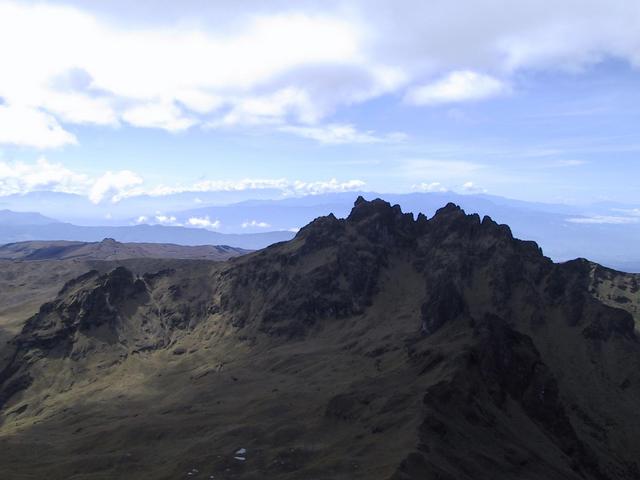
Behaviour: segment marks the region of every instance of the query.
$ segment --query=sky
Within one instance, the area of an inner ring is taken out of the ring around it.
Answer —
[[[84,194],[96,205],[141,195],[161,196],[184,191],[243,191],[249,199],[262,189],[275,190],[285,196],[352,190],[385,192],[446,191],[493,194],[525,200],[577,204],[611,201],[640,206],[640,2],[629,0],[465,0],[269,1],[216,2],[206,1],[0,1],[0,196],[46,190]]]

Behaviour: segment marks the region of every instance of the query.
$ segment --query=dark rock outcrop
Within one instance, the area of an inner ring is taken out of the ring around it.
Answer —
[[[348,218],[320,217],[301,229],[293,240],[221,264],[206,266],[180,265],[139,276],[121,266],[102,276],[95,270],[67,283],[54,301],[44,304],[13,341],[17,353],[0,374],[0,409],[39,381],[41,359],[69,359],[81,366],[102,355],[112,361],[140,352],[163,353],[173,362],[185,365],[211,347],[212,355],[238,355],[252,367],[248,375],[277,374],[284,383],[266,391],[263,383],[252,406],[261,407],[291,378],[314,377],[310,423],[319,432],[341,432],[375,463],[372,446],[384,441],[397,456],[388,477],[407,480],[429,478],[473,480],[503,478],[598,480],[638,478],[640,415],[635,407],[640,396],[640,348],[634,325],[636,279],[621,279],[582,259],[557,265],[549,260],[535,243],[515,239],[507,226],[467,213],[449,203],[430,218],[403,213],[398,205],[358,198]],[[215,392],[213,370],[199,364],[191,378],[200,381],[207,397]],[[306,459],[268,468],[279,476],[306,467]],[[333,462],[338,453],[316,449],[308,453],[314,464]],[[247,392],[243,374],[223,379]],[[286,416],[288,398],[267,410]],[[406,450],[398,454],[393,436],[401,433]],[[341,478],[372,478],[353,470]],[[355,465],[348,460],[331,464],[331,469]]]

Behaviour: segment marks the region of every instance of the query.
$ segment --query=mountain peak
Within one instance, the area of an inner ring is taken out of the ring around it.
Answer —
[[[441,208],[436,211],[436,215],[440,214],[455,213],[465,213],[462,208],[458,205],[452,202],[448,202],[445,206]]]
[[[340,238],[347,235],[352,239],[358,236],[380,246],[407,245],[426,240],[425,234],[437,243],[446,237],[453,235],[466,239],[472,243],[484,238],[477,248],[483,248],[498,241],[511,243],[515,246],[531,245],[537,254],[540,248],[533,242],[523,242],[514,238],[508,225],[499,224],[486,215],[481,219],[477,213],[468,214],[457,204],[450,202],[438,210],[430,220],[420,212],[416,217],[411,213],[404,213],[399,205],[394,205],[380,198],[366,200],[363,196],[358,196],[350,213],[345,219],[338,219],[332,214],[317,218],[298,233],[297,238],[305,238],[307,248],[341,244]]]
[[[349,213],[348,220],[356,222],[375,215],[389,217],[396,217],[402,215],[402,211],[400,205],[391,205],[390,203],[379,198],[369,201],[365,200],[361,195],[356,200],[350,214]]]

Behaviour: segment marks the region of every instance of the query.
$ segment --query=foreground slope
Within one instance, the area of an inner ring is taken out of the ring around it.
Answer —
[[[222,263],[182,261],[164,269],[125,261],[110,271],[91,271],[66,284],[54,300],[43,305],[5,349],[0,370],[0,473],[10,478],[177,478],[478,479],[631,479],[640,477],[640,391],[637,277],[607,270],[582,259],[558,265],[545,258],[535,243],[515,240],[507,227],[447,205],[432,218],[403,214],[398,206],[359,199],[348,218],[321,217],[300,231],[294,240]]]
[[[115,268],[120,260],[135,259],[134,264],[143,270],[147,268],[157,269],[172,266],[172,259],[192,259],[218,261],[247,253],[248,251],[232,247],[207,245],[197,246],[186,246],[167,244],[158,244],[120,243],[110,238],[91,243],[62,241],[40,242],[21,242],[0,246],[0,344],[4,344],[6,340],[19,331],[27,318],[37,312],[40,305],[53,298],[66,282],[92,269],[105,273]]]

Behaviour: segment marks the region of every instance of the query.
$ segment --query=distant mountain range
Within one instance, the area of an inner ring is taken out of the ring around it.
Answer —
[[[121,242],[152,243],[167,243],[183,245],[223,245],[252,250],[263,248],[271,244],[290,239],[295,234],[291,232],[272,232],[245,234],[224,234],[196,228],[170,227],[155,225],[117,226],[79,226],[66,223],[53,223],[45,225],[20,225],[0,226],[0,244],[39,240],[61,240],[87,242],[93,242],[100,241],[105,238],[113,238]]]
[[[121,260],[133,258],[159,258],[223,260],[248,253],[249,251],[233,247],[208,245],[196,246],[188,246],[158,243],[122,243],[108,237],[99,242],[55,241],[37,241],[13,243],[0,246],[0,259],[5,260]]]
[[[0,210],[0,227],[32,225],[47,225],[55,223],[60,223],[59,221],[44,216],[38,213],[30,212],[16,212],[4,209],[5,210]]]
[[[0,214],[0,243],[34,240],[71,240],[94,242],[110,237],[122,242],[156,242],[186,245],[227,245],[248,249],[257,249],[292,238],[296,229],[318,217],[331,213],[339,217],[346,216],[358,194],[350,192],[294,197],[279,200],[259,199],[221,205],[212,203],[236,198],[236,195],[216,196],[183,193],[161,197],[138,197],[120,202],[92,205],[85,197],[51,192],[36,192],[23,196],[0,197],[0,207],[9,205],[15,210],[35,209],[39,214],[25,213],[23,218],[15,212]],[[500,222],[509,224],[515,236],[535,240],[546,254],[557,262],[584,256],[610,267],[625,271],[640,271],[640,210],[638,206],[608,203],[579,206],[528,202],[483,194],[463,195],[450,192],[392,194],[360,193],[364,198],[371,199],[379,196],[393,204],[401,204],[406,211],[432,216],[437,209],[449,202],[459,205],[467,211],[490,216]],[[56,218],[68,223],[58,222],[42,215]],[[107,210],[115,212],[107,219]]]
[[[151,218],[159,212],[165,213],[170,211],[185,210],[207,205],[225,205],[239,202],[246,199],[246,192],[241,191],[215,192],[185,192],[159,196],[142,195],[124,198],[116,202],[106,200],[96,204],[91,202],[86,196],[68,193],[44,191],[36,191],[25,194],[16,194],[4,196],[0,196],[0,209],[6,209],[23,212],[38,212],[43,215],[65,222],[81,225],[101,226],[106,225],[127,225],[132,220],[144,215]],[[252,190],[252,198],[263,199],[276,198],[281,192],[271,189]]]

